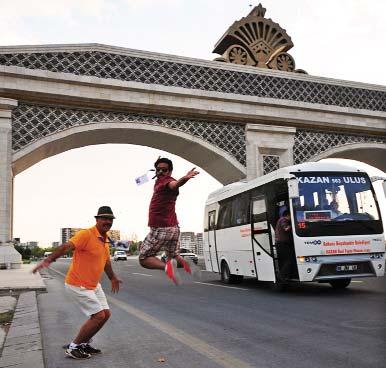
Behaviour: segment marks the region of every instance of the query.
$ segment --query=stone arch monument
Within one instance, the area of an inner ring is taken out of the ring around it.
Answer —
[[[386,171],[386,87],[312,76],[295,67],[294,58],[286,52],[293,46],[290,36],[277,23],[265,18],[265,9],[260,6],[253,9],[249,15],[232,25],[213,50],[223,56],[214,61],[201,60],[96,44],[20,46],[0,47],[0,241],[6,241],[12,237],[12,199],[13,177],[28,167],[45,158],[72,148],[101,143],[126,143],[143,144],[175,153],[202,167],[224,184],[247,177],[249,179],[287,165],[329,157],[353,157]]]

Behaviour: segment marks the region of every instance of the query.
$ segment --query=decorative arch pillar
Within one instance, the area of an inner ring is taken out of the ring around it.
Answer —
[[[269,125],[253,124],[247,124],[246,129],[246,151],[247,173],[247,180],[250,180],[259,176],[261,176],[282,167],[288,166],[293,164],[293,150],[296,128]]]
[[[12,109],[17,106],[17,101],[15,100],[4,98],[0,98],[0,242],[8,242],[12,237],[13,187],[12,158]]]

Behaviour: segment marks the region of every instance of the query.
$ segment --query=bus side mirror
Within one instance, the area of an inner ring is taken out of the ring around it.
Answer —
[[[298,182],[296,178],[292,178],[288,180],[288,189],[289,199],[299,198],[299,187]]]

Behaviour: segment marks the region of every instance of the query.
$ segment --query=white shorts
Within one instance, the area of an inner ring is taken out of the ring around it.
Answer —
[[[80,306],[81,310],[85,314],[89,317],[105,309],[110,309],[104,292],[99,282],[96,288],[92,290],[81,287],[76,286],[65,283],[65,288],[66,292],[74,298]]]

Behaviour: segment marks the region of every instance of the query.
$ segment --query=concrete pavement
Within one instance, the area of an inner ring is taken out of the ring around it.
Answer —
[[[45,284],[40,274],[32,274],[31,271],[34,265],[23,265],[18,269],[14,269],[0,270],[0,313],[15,311],[10,326],[0,326],[0,368],[27,368],[31,367],[38,368],[44,368],[44,364],[41,334],[39,322],[38,310],[36,292],[42,292],[46,290]]]
[[[41,291],[45,291],[46,289],[45,285],[42,278],[39,273],[34,274],[33,275],[31,271],[35,264],[24,264],[18,269],[0,269],[0,291],[6,291],[10,290],[19,292],[32,290]]]

